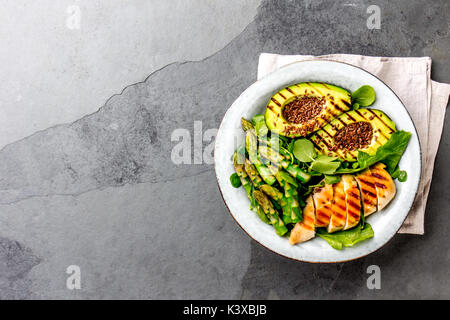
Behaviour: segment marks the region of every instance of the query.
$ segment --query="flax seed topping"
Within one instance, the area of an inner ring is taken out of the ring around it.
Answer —
[[[340,129],[334,137],[334,145],[331,151],[342,150],[346,150],[350,151],[367,148],[372,140],[373,134],[373,130],[372,125],[368,122],[356,122],[347,125]]]
[[[298,98],[292,101],[285,105],[282,111],[283,116],[289,123],[298,124],[303,124],[313,119],[320,114],[325,104],[325,97],[316,97],[310,96],[308,97],[304,97]]]

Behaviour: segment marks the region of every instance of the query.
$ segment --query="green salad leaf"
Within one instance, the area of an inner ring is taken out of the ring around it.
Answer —
[[[378,162],[382,162],[387,166],[387,170],[390,174],[394,173],[403,154],[409,142],[412,133],[401,130],[393,133],[390,139],[382,146],[378,148],[375,155],[370,155],[359,150],[357,159],[359,164],[359,168],[340,169],[335,172],[337,173],[352,173],[360,171],[365,169]]]
[[[387,167],[389,173],[393,173],[395,170],[409,142],[411,135],[411,133],[404,131],[396,131],[391,137],[384,145],[379,148],[374,156],[370,156],[369,154],[362,152],[358,152],[358,161],[361,167],[366,168],[380,161],[384,163]]]
[[[299,160],[301,162],[309,162],[313,161],[316,156],[317,155],[312,142],[307,139],[303,138],[295,140],[295,141],[292,152],[294,154],[295,158]]]
[[[369,106],[373,104],[376,98],[375,94],[375,90],[371,86],[367,85],[364,85],[352,93],[352,100],[355,109],[358,109],[360,105],[361,106],[364,107]],[[355,108],[355,104],[357,105],[356,108]]]
[[[367,223],[359,223],[355,228],[348,230],[343,231],[339,231],[335,233],[329,233],[323,228],[318,228],[315,233],[320,237],[327,241],[335,250],[340,250],[344,247],[350,247],[362,241],[373,237],[374,233],[372,227]]]
[[[326,184],[333,184],[338,183],[341,179],[342,178],[338,175],[325,175],[324,180]]]
[[[336,171],[339,167],[341,164],[341,162],[337,161],[337,157],[331,157],[324,155],[318,155],[311,164],[310,169],[311,167],[311,170],[330,175],[336,172]]]
[[[238,188],[242,185],[240,184],[242,184],[240,179],[237,173],[232,173],[230,177],[230,181],[233,187]]]

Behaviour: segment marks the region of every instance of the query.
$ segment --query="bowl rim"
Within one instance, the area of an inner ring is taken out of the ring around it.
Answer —
[[[241,94],[256,83],[263,79],[269,75],[291,65],[307,62],[323,62],[323,61],[347,65],[361,70],[374,77],[386,86],[397,98],[407,113],[413,125],[415,135],[416,135],[419,147],[419,178],[415,187],[414,199],[408,209],[408,214],[405,215],[402,222],[393,235],[383,244],[372,251],[350,259],[334,261],[314,261],[304,260],[285,255],[263,244],[251,236],[235,217],[229,208],[224,198],[221,187],[219,183],[217,175],[216,146],[217,139],[215,139],[214,146],[214,169],[217,185],[222,199],[226,207],[228,212],[234,220],[247,235],[251,239],[266,249],[283,257],[298,262],[303,262],[313,264],[329,264],[349,262],[363,258],[374,253],[387,245],[395,237],[407,218],[418,194],[420,184],[422,180],[422,146],[418,135],[416,126],[412,118],[410,113],[398,95],[381,79],[372,73],[358,66],[353,65],[349,63],[329,59],[317,58],[308,59],[299,61],[295,61],[282,66],[275,70],[267,74],[262,78],[257,80],[247,87]],[[226,111],[219,126],[218,131],[219,132],[223,124],[223,120],[233,104],[239,97],[233,101]]]

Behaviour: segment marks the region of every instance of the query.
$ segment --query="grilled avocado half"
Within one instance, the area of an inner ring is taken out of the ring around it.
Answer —
[[[396,130],[394,122],[383,112],[379,110],[364,108],[347,112],[334,119],[328,124],[313,134],[310,139],[315,145],[316,149],[319,153],[338,158],[352,162],[357,161],[358,150],[374,155],[379,147],[385,144]]]
[[[265,120],[268,127],[271,131],[283,136],[292,137],[306,136],[324,126],[332,119],[349,110],[352,104],[350,92],[342,88],[325,83],[305,82],[292,85],[281,90],[272,96],[266,107],[265,116]]]

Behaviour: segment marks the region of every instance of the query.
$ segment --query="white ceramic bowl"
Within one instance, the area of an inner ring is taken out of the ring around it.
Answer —
[[[401,226],[411,207],[416,194],[420,179],[421,169],[421,151],[416,129],[406,109],[400,100],[391,89],[375,76],[362,69],[348,64],[322,60],[310,60],[291,64],[281,68],[253,84],[240,95],[227,111],[220,126],[215,143],[215,168],[218,184],[224,200],[232,216],[248,235],[265,247],[283,256],[301,261],[318,263],[347,261],[365,256],[377,250],[389,241],[395,234]],[[340,251],[332,248],[322,239],[317,237],[307,242],[291,246],[286,238],[282,238],[275,234],[273,227],[262,222],[254,212],[249,209],[249,201],[243,188],[236,189],[230,184],[229,177],[234,171],[231,158],[236,147],[244,141],[244,134],[240,124],[241,116],[249,119],[256,114],[264,112],[266,104],[272,95],[281,89],[289,85],[306,81],[313,82],[323,82],[333,84],[354,91],[363,85],[371,85],[376,91],[376,101],[371,107],[382,110],[396,123],[397,129],[411,132],[412,136],[408,146],[400,162],[401,169],[407,171],[408,177],[407,181],[403,183],[396,181],[397,195],[385,209],[370,216],[367,220],[373,227],[375,236],[352,247],[346,248]]]

